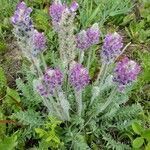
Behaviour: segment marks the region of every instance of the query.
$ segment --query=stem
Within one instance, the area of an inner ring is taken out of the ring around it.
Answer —
[[[31,60],[33,64],[33,65],[35,68],[37,72],[39,77],[43,76],[43,73],[38,62],[38,59],[37,58],[33,58],[32,56]]]
[[[98,86],[99,88],[98,94],[96,95],[94,94],[92,95],[91,101],[89,106],[91,106],[93,103],[96,97],[100,95],[101,92],[101,87],[102,86],[107,74],[107,71],[109,66],[108,64],[102,64],[101,70],[96,81],[95,84],[98,84],[99,81],[101,76],[102,76],[102,78],[100,84]],[[103,75],[103,76],[102,75]]]
[[[54,100],[52,96],[49,96],[49,98],[53,106],[59,117],[63,120],[63,118],[60,112],[57,108],[56,102]]]
[[[81,116],[82,110],[82,106],[83,108],[82,103],[82,92],[80,91],[76,92],[78,91],[75,91],[75,95],[78,109],[78,115]]]
[[[109,64],[104,64],[104,69],[102,73],[104,73],[101,75],[103,75],[100,81],[99,87],[101,88],[101,86],[102,86],[104,81],[106,77],[109,66]]]
[[[52,108],[47,99],[43,97],[43,99],[42,97],[44,105],[48,108],[49,111],[52,115]]]
[[[66,98],[66,97],[63,92],[61,88],[58,88],[56,91],[57,98],[62,109],[63,110],[62,115],[64,116],[65,120],[70,120],[69,111],[69,103]]]
[[[45,71],[47,69],[47,65],[45,61],[43,53],[41,53],[41,56],[42,64],[44,68]]]
[[[92,50],[90,48],[89,52],[87,64],[87,69],[89,72],[91,62],[92,54]]]
[[[51,54],[52,55],[51,60],[52,58],[52,64],[53,62],[54,66],[57,66],[58,62],[56,64],[56,58],[55,60],[56,56],[55,58],[55,52],[53,50]],[[60,58],[60,60],[61,60],[61,59]]]
[[[102,64],[101,69],[100,67],[100,71],[97,78],[95,82],[95,85],[97,85],[103,72],[105,67],[106,67],[106,64]]]
[[[127,48],[131,43],[130,41],[123,49],[121,53],[115,60],[117,60],[120,55],[122,55]]]
[[[81,51],[80,49],[79,54],[79,60],[78,60],[81,65],[84,59],[84,51]]]

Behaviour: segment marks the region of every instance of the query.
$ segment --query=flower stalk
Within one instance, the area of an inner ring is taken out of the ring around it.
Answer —
[[[80,117],[81,117],[83,107],[82,100],[82,91],[75,91],[75,96],[77,104],[77,112]]]

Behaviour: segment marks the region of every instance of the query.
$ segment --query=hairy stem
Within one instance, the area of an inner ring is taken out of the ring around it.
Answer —
[[[62,117],[63,115],[65,120],[70,120],[69,111],[69,107],[70,109],[69,103],[67,99],[65,94],[63,92],[61,88],[57,89],[57,94],[56,92],[57,98],[62,109],[63,110],[62,115]]]
[[[62,114],[61,113],[57,106],[57,104],[54,100],[52,96],[48,95],[50,96],[48,97],[51,102],[52,105],[54,109],[53,108],[53,113],[55,113],[55,110],[57,114],[60,119],[63,120]]]
[[[87,70],[89,71],[90,68],[92,55],[93,51],[90,49],[89,51],[87,64]]]
[[[79,60],[78,60],[81,65],[84,59],[84,51],[79,51]]]
[[[103,85],[105,78],[106,78],[109,65],[107,64],[102,64],[101,70],[95,83],[97,85],[98,84],[98,89],[97,94],[94,93],[92,96],[90,103],[90,107],[92,105],[94,101],[101,93],[101,88]],[[100,79],[100,81],[99,85],[98,83],[99,81]],[[101,81],[100,78],[101,76]],[[94,88],[93,89],[94,91]]]
[[[45,71],[47,69],[47,65],[45,61],[43,53],[41,53],[41,56],[42,64],[44,68]]]
[[[37,72],[38,76],[39,77],[43,76],[43,73],[40,67],[40,64],[38,58],[33,58],[33,56],[31,61],[34,67]]]
[[[100,79],[100,78],[102,75],[106,66],[106,64],[102,64],[101,69],[100,67],[100,71],[97,78],[95,82],[95,85],[97,85]]]
[[[83,108],[82,103],[82,91],[77,91],[79,92],[75,91],[75,95],[77,104],[78,109],[77,107],[78,113],[78,115],[81,116],[82,110],[82,106]]]

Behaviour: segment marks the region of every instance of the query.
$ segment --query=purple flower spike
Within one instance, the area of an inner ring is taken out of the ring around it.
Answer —
[[[76,47],[80,49],[81,50],[85,50],[89,48],[91,46],[95,44],[98,44],[100,36],[100,33],[99,28],[97,23],[95,23],[92,27],[88,28],[87,31],[84,30],[77,34],[76,39]]]
[[[100,33],[99,28],[97,23],[95,23],[92,27],[87,30],[87,34],[90,45],[98,44],[100,36]]]
[[[126,86],[127,85],[131,83],[135,80],[136,80],[137,76],[140,72],[141,68],[140,67],[135,61],[131,60],[129,60],[126,56],[125,58],[121,60],[121,61],[117,63],[115,70],[114,81],[115,82],[117,82],[119,87],[120,91],[124,90],[124,89]]]
[[[21,2],[17,5],[16,10],[13,17],[12,16],[11,20],[14,25],[21,25],[32,26],[32,22],[30,16],[30,15],[32,11],[32,10],[29,6],[28,8],[24,2]]]
[[[58,69],[54,69],[48,68],[50,69],[47,69],[44,75],[44,80],[47,86],[48,86],[48,90],[49,89],[51,94],[53,94],[53,93],[56,88],[61,86],[63,81],[63,76],[62,72]]]
[[[33,54],[36,55],[41,52],[46,48],[46,39],[43,33],[41,33],[36,30],[34,30],[33,37]]]
[[[37,92],[42,96],[47,97],[48,95],[48,93],[45,87],[41,84],[42,85],[38,85],[36,88]]]
[[[122,38],[119,34],[115,32],[116,33],[111,34],[107,34],[104,40],[104,45],[103,43],[101,55],[102,59],[105,63],[108,63],[112,61],[118,57],[121,53],[121,48],[123,47]]]
[[[49,11],[50,15],[52,18],[52,22],[55,24],[60,22],[63,12],[65,9],[67,7],[60,2],[53,2],[51,6],[50,7]]]
[[[79,4],[75,1],[73,2],[72,3],[70,7],[70,11],[73,12],[77,11],[78,7],[79,9]]]
[[[46,88],[43,83],[43,78],[38,78],[40,79],[35,79],[33,82],[33,86],[34,88],[39,94],[40,95],[43,97],[47,97],[48,95],[47,89]]]
[[[81,32],[77,34],[76,39],[76,44],[77,48],[79,48],[81,50],[85,50],[89,48],[90,44],[89,43],[87,34],[85,30],[81,31]]]
[[[77,63],[73,65],[70,71],[69,78],[71,85],[76,89],[74,90],[79,91],[82,90],[87,84],[88,86],[89,80],[89,75],[87,69],[85,68],[80,64]]]

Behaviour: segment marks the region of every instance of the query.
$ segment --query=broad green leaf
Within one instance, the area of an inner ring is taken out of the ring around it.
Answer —
[[[135,133],[139,135],[142,133],[143,129],[137,122],[135,122],[132,124],[132,128]]]
[[[143,131],[141,135],[141,136],[150,142],[150,129],[146,129],[148,130]]]
[[[39,136],[40,138],[44,136],[46,133],[46,131],[42,129],[38,128],[35,128],[36,133],[40,135]]]
[[[150,141],[145,148],[145,150],[150,150]]]
[[[0,142],[0,150],[15,150],[15,148],[17,144],[17,136],[15,135],[14,137],[14,135],[10,137],[5,137],[3,141]]]
[[[49,135],[47,139],[46,138],[46,142],[50,142],[51,141],[55,138],[54,135]]]
[[[139,148],[143,145],[144,141],[145,140],[141,137],[136,138],[133,142],[133,147],[135,148]]]
[[[7,88],[7,97],[11,98],[9,99],[14,99],[15,101],[20,102],[20,97],[17,91],[8,87]]]

